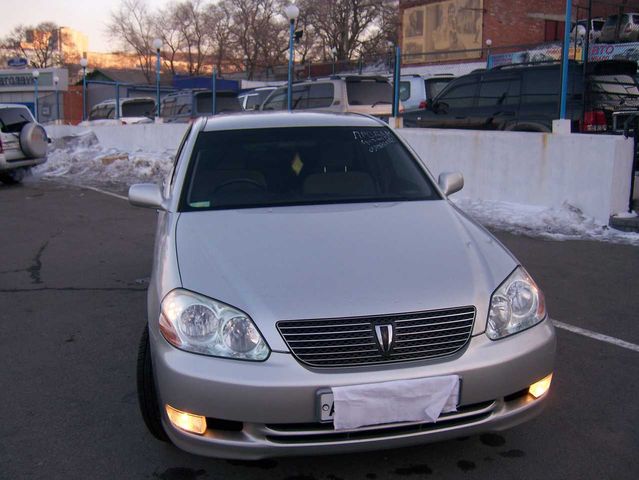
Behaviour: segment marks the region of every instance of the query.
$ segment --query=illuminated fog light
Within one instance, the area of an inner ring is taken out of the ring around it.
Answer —
[[[549,389],[551,384],[552,378],[552,374],[551,374],[539,381],[533,384],[529,388],[529,392],[533,397],[538,398],[545,394]]]
[[[200,415],[196,415],[181,411],[167,404],[166,409],[167,415],[173,426],[191,433],[201,435],[205,433],[207,427],[206,422],[206,418]]]

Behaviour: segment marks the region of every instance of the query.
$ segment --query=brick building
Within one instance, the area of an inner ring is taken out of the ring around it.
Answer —
[[[446,61],[485,58],[484,48],[488,39],[492,41],[493,50],[513,46],[537,44],[562,40],[563,36],[566,0],[537,0],[533,2],[529,0],[400,0],[400,37],[404,53],[414,56],[414,60],[406,63],[424,63],[434,61]],[[614,6],[614,0],[604,3],[599,3],[595,0],[593,4],[593,16],[606,16],[618,12],[620,8]],[[573,6],[573,20],[587,18],[587,0],[582,0],[583,7]],[[419,52],[456,52],[474,50],[473,52],[446,54],[416,55]]]

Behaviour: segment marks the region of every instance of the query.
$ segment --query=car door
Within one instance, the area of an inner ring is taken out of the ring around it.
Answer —
[[[472,109],[476,104],[476,94],[479,83],[479,76],[473,75],[456,81],[450,84],[436,99],[432,106],[425,110],[418,113],[416,120],[417,126],[429,128],[448,128],[465,129],[469,128],[469,115]]]
[[[469,109],[468,118],[468,128],[482,130],[503,130],[516,120],[519,111],[521,84],[520,75],[504,73],[499,75],[488,74],[482,77],[479,87],[476,105]]]

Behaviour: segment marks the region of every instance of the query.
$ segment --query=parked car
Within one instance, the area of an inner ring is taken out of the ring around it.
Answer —
[[[556,63],[543,65],[509,65],[485,71],[479,71],[457,78],[447,86],[427,109],[404,114],[404,126],[417,127],[550,132],[552,128],[552,120],[559,118],[560,65]],[[567,118],[572,119],[572,131],[594,133],[620,131],[624,119],[639,110],[639,91],[634,77],[637,68],[635,62],[621,61],[591,62],[584,82],[582,65],[573,63],[569,65],[569,82],[567,102]]]
[[[100,125],[121,124],[128,125],[133,124],[152,123],[156,113],[156,103],[154,99],[149,97],[129,97],[119,99],[119,112],[116,112],[116,99],[109,99],[95,105],[89,112],[88,120],[80,124],[82,125]]]
[[[161,117],[165,123],[186,122],[190,122],[199,117],[212,114],[212,95],[211,90],[202,89],[202,90],[189,89],[173,93],[162,99],[161,106]],[[225,113],[243,111],[234,91],[216,91],[216,113]]]
[[[408,111],[426,108],[428,102],[437,96],[450,81],[454,79],[453,74],[441,74],[430,76],[423,76],[415,74],[413,75],[402,75],[400,82],[400,100],[404,108],[404,111]]]
[[[154,262],[148,292],[148,321],[141,339],[138,360],[138,391],[141,413],[152,435],[198,455],[246,459],[280,456],[339,453],[413,445],[515,426],[542,410],[553,373],[555,335],[541,291],[520,263],[495,239],[446,200],[464,184],[460,173],[442,173],[437,184],[405,142],[380,120],[363,115],[336,115],[311,111],[200,118],[192,126],[179,148],[174,168],[163,188],[154,184],[133,185],[128,193],[131,204],[159,210]]]
[[[393,89],[387,78],[379,76],[354,76],[334,76],[327,78],[303,81],[293,85],[293,110],[312,110],[330,112],[348,112],[363,113],[381,117],[390,117],[392,112]],[[283,86],[273,91],[264,102],[260,110],[287,110],[287,87]]]
[[[620,16],[618,15],[612,15],[608,17],[603,27],[599,38],[599,42],[604,43],[635,42],[639,40],[639,13],[625,13]]]
[[[603,27],[605,24],[606,20],[600,16],[596,18],[592,18],[590,24],[590,31],[589,42],[590,44],[599,43]],[[572,39],[578,43],[576,44],[582,45],[585,43],[585,39],[587,32],[588,22],[587,18],[582,20],[578,20],[576,24],[574,24],[571,33]]]
[[[20,183],[29,169],[46,161],[49,140],[45,130],[34,118],[27,106],[16,104],[0,104],[0,182],[7,184],[13,184]]]
[[[278,88],[270,85],[266,87],[261,87],[250,90],[242,93],[238,95],[238,100],[243,110],[259,110],[262,104],[267,97],[272,92]]]

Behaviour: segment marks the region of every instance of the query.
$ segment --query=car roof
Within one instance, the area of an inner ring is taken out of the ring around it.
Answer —
[[[28,110],[28,107],[22,104],[1,103],[0,103],[0,107],[1,109],[12,108],[23,108]]]
[[[238,130],[248,129],[297,127],[330,127],[334,126],[353,127],[378,127],[384,125],[381,121],[366,115],[347,113],[343,114],[318,112],[263,112],[259,113],[241,113],[225,115],[218,115],[214,117],[207,117],[202,131]]]
[[[127,97],[123,98],[120,98],[120,105],[123,105],[124,103],[144,101],[151,101],[155,102],[155,99],[151,97]],[[109,105],[115,105],[115,99],[107,99],[95,104],[93,108],[100,106]]]

